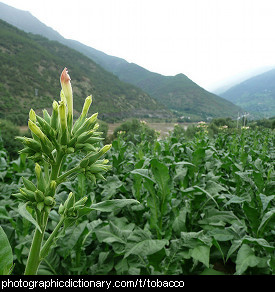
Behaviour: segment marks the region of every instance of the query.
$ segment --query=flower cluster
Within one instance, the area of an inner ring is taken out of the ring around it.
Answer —
[[[226,125],[222,126],[219,127],[220,130],[224,130],[228,129],[228,126]]]
[[[98,148],[99,142],[104,139],[100,137],[102,133],[97,131],[99,126],[97,122],[97,112],[90,117],[87,117],[88,111],[92,102],[92,96],[88,96],[85,101],[81,114],[77,120],[73,124],[73,93],[69,76],[66,67],[62,73],[60,79],[62,89],[60,95],[61,101],[54,101],[52,107],[52,114],[50,115],[47,110],[43,110],[43,117],[38,116],[32,108],[30,111],[28,125],[33,138],[21,137],[16,138],[23,143],[24,147],[19,153],[26,153],[28,157],[36,162],[35,171],[38,185],[34,185],[30,180],[23,178],[24,187],[20,188],[20,193],[14,195],[22,201],[26,202],[40,212],[44,210],[48,212],[55,204],[54,198],[56,187],[68,177],[81,172],[93,181],[98,178],[103,179],[103,173],[110,169],[107,159],[99,160],[111,147],[111,145],[106,145],[100,149]],[[71,169],[67,173],[60,175],[61,166],[66,155],[77,152],[82,152],[84,157],[75,168]]]
[[[206,123],[207,122],[201,121],[199,123],[198,121],[197,128],[207,128],[208,127]]]

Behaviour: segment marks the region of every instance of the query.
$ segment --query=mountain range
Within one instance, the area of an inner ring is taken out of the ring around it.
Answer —
[[[27,120],[28,112],[31,107],[38,111],[44,108],[51,110],[51,106],[53,99],[59,100],[60,84],[59,77],[64,67],[68,66],[74,91],[74,99],[75,117],[81,112],[83,103],[87,95],[93,94],[93,112],[99,112],[99,118],[110,122],[119,119],[134,117],[143,117],[164,118],[171,117],[171,113],[142,90],[130,84],[122,82],[114,75],[107,71],[87,57],[82,54],[55,41],[51,41],[41,36],[27,33],[1,20],[0,22],[0,117],[11,120],[18,124],[26,124]]]
[[[102,52],[74,40],[65,39],[60,34],[44,24],[28,12],[14,8],[0,2],[0,19],[5,21],[23,31],[42,36],[52,41],[57,41],[47,43],[46,39],[42,39],[36,36],[26,35],[24,36],[36,42],[43,42],[43,46],[50,50],[54,61],[54,51],[52,47],[58,46],[57,42],[77,51],[89,58],[93,68],[100,71],[105,77],[100,81],[106,85],[104,93],[106,98],[110,98],[111,84],[105,84],[111,80],[116,83],[120,88],[128,87],[129,91],[123,93],[117,92],[118,98],[114,99],[110,104],[106,100],[106,107],[112,106],[112,110],[108,109],[103,112],[103,119],[110,120],[116,118],[124,118],[135,113],[135,116],[162,117],[191,117],[191,119],[196,120],[219,117],[236,117],[237,113],[241,111],[239,107],[219,96],[209,92],[202,88],[183,74],[179,74],[175,76],[166,76],[152,72],[133,63],[129,63],[124,59],[108,55]],[[130,88],[145,99],[150,103],[137,105],[132,104],[133,99],[133,93],[129,96]],[[129,102],[130,110],[125,106],[122,114],[119,114],[119,110],[123,102]],[[123,100],[118,107],[114,101]],[[71,59],[68,59],[66,66],[69,67]],[[97,85],[94,81],[94,89],[97,89]],[[75,58],[73,67],[77,66]],[[140,109],[145,105],[146,111]],[[101,83],[101,90],[102,92],[104,86]],[[36,67],[40,63],[36,60]],[[85,64],[78,64],[79,68]],[[106,75],[107,71],[113,74]],[[80,59],[84,57],[77,55]]]
[[[221,93],[221,96],[241,107],[248,112],[254,118],[266,118],[270,117],[275,116],[275,69],[273,69],[248,79],[234,86],[223,93]]]

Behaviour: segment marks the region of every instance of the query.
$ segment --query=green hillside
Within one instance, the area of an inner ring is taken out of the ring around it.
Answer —
[[[222,94],[223,97],[232,102],[240,106],[247,111],[248,111],[253,118],[270,117],[275,116],[275,69],[269,71],[251,78],[231,88]]]
[[[152,72],[133,63],[129,63],[124,59],[108,55],[100,51],[74,40],[65,39],[59,33],[48,27],[33,16],[29,12],[16,9],[0,2],[0,18],[15,26],[24,31],[42,35],[48,38],[59,42],[82,53],[107,70],[117,76],[120,80],[131,84],[146,92],[156,100],[160,102],[168,108],[172,110],[179,116],[190,116],[198,120],[209,117],[228,117],[226,116],[236,117],[240,109],[235,105],[214,94],[210,93],[199,86],[184,75],[180,74],[175,76],[165,76]]]
[[[90,59],[80,53],[57,42],[49,40],[40,36],[26,33],[0,20],[0,118],[8,119],[18,124],[25,124],[27,119],[28,112],[30,107],[36,110],[41,109],[45,107],[50,109],[53,99],[59,99],[60,84],[59,83],[59,75],[64,67],[68,67],[74,89],[74,102],[76,111],[75,116],[81,111],[84,100],[88,94],[93,94],[93,112],[100,112],[100,119],[111,121],[129,117],[159,117],[163,118],[171,116],[170,112],[160,105],[146,93],[134,86],[120,81],[116,76],[108,72]]]

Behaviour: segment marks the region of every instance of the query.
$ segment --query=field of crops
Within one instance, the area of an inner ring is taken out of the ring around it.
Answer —
[[[275,154],[274,131],[266,129],[262,130],[245,129],[237,131],[229,131],[224,129],[211,139],[205,130],[198,130],[191,140],[172,132],[168,137],[150,142],[144,136],[140,143],[126,142],[122,135],[112,142],[113,148],[105,155],[112,167],[105,175],[106,181],[98,179],[96,183],[90,181],[84,174],[80,174],[69,181],[60,184],[57,190],[56,201],[58,205],[66,200],[69,192],[74,192],[77,201],[86,194],[92,204],[113,199],[134,199],[132,204],[112,206],[112,210],[106,212],[95,210],[77,219],[78,223],[67,228],[65,232],[60,232],[53,248],[40,265],[38,274],[64,275],[93,275],[97,274],[114,275],[173,275],[208,274],[275,274],[275,177],[274,164]],[[21,155],[17,160],[9,161],[3,148],[0,152],[0,223],[7,236],[12,247],[14,258],[13,274],[23,274],[31,242],[34,225],[18,213],[18,201],[12,196],[22,185],[22,176],[32,181],[36,179],[33,172],[34,163]],[[50,220],[45,235],[50,234],[59,220],[58,208],[54,206],[49,215]],[[68,170],[75,166],[80,159],[75,156],[68,156],[62,170]]]

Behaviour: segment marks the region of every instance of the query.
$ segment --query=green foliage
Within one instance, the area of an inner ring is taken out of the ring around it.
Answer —
[[[12,250],[7,237],[2,227],[0,225],[0,243],[1,247],[0,254],[0,275],[6,275],[10,274],[13,261],[13,257]]]
[[[120,125],[115,129],[113,134],[116,139],[118,135],[123,136],[125,141],[130,141],[135,144],[140,143],[143,141],[147,141],[152,142],[157,138],[157,134],[155,130],[151,129],[146,123],[145,121],[140,121],[136,119],[132,119],[123,123]]]
[[[220,130],[212,140],[204,129],[194,127],[194,135],[190,140],[176,132],[162,140],[144,141],[135,144],[120,135],[113,142],[113,147],[106,155],[113,167],[102,180],[98,180],[96,185],[89,183],[85,175],[79,175],[66,182],[60,184],[56,199],[57,205],[65,200],[69,191],[75,193],[75,200],[79,200],[84,193],[96,208],[80,217],[76,225],[68,226],[65,232],[59,233],[54,247],[40,265],[39,274],[77,274],[81,275],[90,274],[147,274],[238,274],[247,275],[275,273],[274,243],[275,201],[274,188],[275,182],[274,159],[274,131],[268,130],[249,129],[234,131]],[[15,162],[7,162],[3,152],[0,174],[0,222],[16,255],[13,274],[21,274],[31,240],[28,234],[34,229],[33,225],[13,211],[17,201],[10,195],[22,184],[20,174],[34,182],[35,178],[30,171],[32,167],[30,160],[24,161],[22,157]],[[51,222],[44,233],[46,237],[51,234],[59,220],[57,207],[55,205],[50,213]],[[63,166],[62,171],[70,170],[82,157],[69,156]],[[121,205],[117,204],[117,199],[124,200]]]
[[[15,136],[19,136],[20,132],[18,127],[11,122],[6,120],[1,120],[0,118],[0,135],[2,138],[3,147],[7,150],[11,159],[15,158],[18,156],[18,152],[21,148],[21,144],[20,142],[15,140]]]

